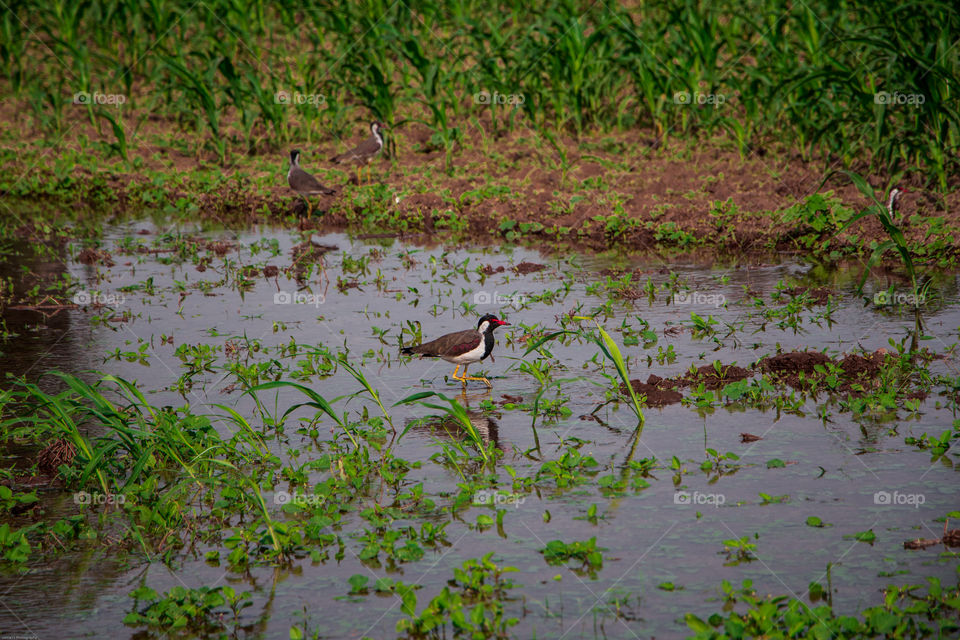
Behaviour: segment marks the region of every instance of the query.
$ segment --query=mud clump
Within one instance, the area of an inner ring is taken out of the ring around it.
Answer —
[[[234,249],[237,245],[223,241],[208,241],[202,244],[204,244],[203,248],[213,253],[219,257],[222,257]]]
[[[486,276],[490,276],[496,273],[501,273],[505,271],[505,269],[502,265],[495,268],[492,265],[488,264],[483,267],[480,270],[481,273]]]
[[[761,359],[757,364],[761,371],[794,388],[810,387],[816,382],[833,373],[837,375],[839,382],[831,391],[847,394],[859,394],[876,387],[878,383],[886,352],[882,349],[865,355],[857,354],[848,354],[838,361],[820,352],[789,352]],[[837,368],[835,372],[830,371],[828,366]],[[817,371],[819,365],[823,370]]]
[[[111,256],[107,251],[88,248],[80,252],[77,256],[77,261],[83,264],[88,265],[101,264],[107,267],[111,267],[115,264]]]
[[[528,262],[524,261],[513,267],[515,272],[520,275],[525,275],[541,271],[547,268],[546,265]]]
[[[711,364],[702,366],[695,371],[691,371],[674,379],[675,383],[681,386],[693,386],[703,384],[706,389],[713,390],[720,389],[733,382],[738,382],[754,375],[750,370],[734,365],[721,365],[718,370],[716,365]]]
[[[762,371],[776,375],[782,378],[796,376],[801,373],[810,375],[815,373],[816,365],[824,366],[832,361],[830,357],[820,352],[789,352],[762,359],[759,364]]]
[[[637,395],[642,395],[646,397],[645,404],[651,407],[660,407],[680,402],[682,398],[682,394],[674,389],[669,387],[669,382],[655,375],[650,375],[646,383],[636,379],[630,381],[631,386]],[[621,384],[621,393],[629,393],[625,384]]]
[[[794,287],[789,289],[784,290],[784,292],[795,298],[806,294],[811,305],[816,306],[825,305],[835,293],[827,287],[817,287],[813,288],[801,287]]]

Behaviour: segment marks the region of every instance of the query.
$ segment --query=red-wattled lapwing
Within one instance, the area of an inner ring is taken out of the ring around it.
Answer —
[[[490,355],[494,346],[494,331],[497,327],[510,324],[498,319],[493,314],[486,314],[479,319],[477,328],[445,335],[435,340],[417,346],[402,348],[401,353],[407,355],[419,354],[423,357],[438,357],[456,365],[452,378],[462,382],[465,388],[468,380],[483,381],[489,388],[493,386],[485,377],[470,377],[466,375],[468,365],[481,361]],[[463,376],[457,375],[461,365],[464,369]]]
[[[887,205],[887,210],[891,219],[894,219],[899,210],[901,197],[906,191],[896,187],[891,189]]]
[[[293,149],[290,153],[290,165],[287,176],[289,186],[301,196],[307,206],[307,217],[309,217],[312,211],[308,196],[313,195],[333,195],[335,191],[322,185],[314,176],[300,168],[300,151]]]
[[[355,164],[357,171],[357,182],[360,183],[360,172],[362,167],[370,163],[382,149],[384,142],[381,131],[388,127],[379,121],[375,121],[370,124],[371,136],[352,149],[344,153],[331,157],[331,161],[338,164]]]

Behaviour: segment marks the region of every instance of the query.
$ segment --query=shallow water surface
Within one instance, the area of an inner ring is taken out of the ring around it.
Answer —
[[[419,608],[446,585],[454,567],[492,551],[497,564],[517,567],[507,613],[521,619],[512,637],[675,637],[686,633],[685,612],[705,617],[721,609],[719,584],[751,579],[757,591],[806,598],[810,582],[827,583],[834,611],[852,614],[881,600],[884,586],[953,575],[954,562],[930,551],[905,551],[903,540],[938,536],[943,515],[959,506],[952,453],[931,462],[931,453],[905,444],[904,437],[948,430],[955,419],[945,399],[933,393],[914,411],[853,413],[823,394],[789,410],[730,403],[704,408],[679,404],[647,409],[643,431],[625,403],[607,402],[614,370],[592,342],[544,344],[552,380],[568,379],[541,395],[558,409],[555,415],[533,417],[529,408],[542,387],[522,365],[531,331],[558,330],[564,315],[595,316],[622,347],[633,378],[670,377],[716,361],[745,366],[779,350],[825,350],[832,355],[893,348],[905,338],[913,317],[865,302],[854,290],[859,273],[814,268],[793,260],[720,264],[651,258],[408,244],[394,238],[353,239],[340,233],[311,239],[315,245],[335,246],[323,255],[324,269],[302,270],[300,281],[284,272],[298,238],[269,228],[188,234],[229,245],[221,254],[207,246],[209,261],[181,260],[176,251],[154,251],[161,234],[148,222],[108,228],[103,245],[116,261],[113,267],[82,265],[65,254],[59,267],[85,283],[78,306],[39,324],[36,312],[19,311],[5,319],[23,335],[3,347],[0,370],[31,378],[54,368],[95,379],[94,369],[136,381],[153,406],[191,404],[194,412],[222,415],[222,403],[251,418],[257,407],[237,386],[236,368],[261,366],[263,382],[304,370],[304,353],[283,354],[285,344],[347,353],[378,391],[399,429],[415,421],[408,433],[393,442],[395,457],[423,463],[407,476],[443,507],[459,493],[459,474],[431,459],[451,437],[438,413],[420,405],[390,406],[417,391],[439,391],[465,404],[476,427],[505,453],[494,471],[500,487],[509,492],[511,474],[527,478],[571,449],[596,460],[594,482],[563,489],[545,482],[497,506],[505,510],[502,526],[477,527],[477,516],[496,512],[482,503],[456,511],[445,531],[448,542],[414,562],[387,565],[358,559],[364,520],[349,512],[338,530],[347,547],[342,561],[300,559],[290,568],[257,567],[242,575],[204,561],[204,548],[194,549],[171,567],[160,561],[114,560],[96,551],[33,566],[25,576],[3,576],[3,633],[32,633],[38,637],[131,637],[136,631],[121,622],[134,606],[128,592],[145,583],[159,592],[175,586],[230,585],[254,594],[241,619],[246,637],[287,637],[289,626],[303,623],[325,638],[391,637],[402,614],[398,596],[378,594],[350,595],[349,576],[390,577],[419,585]],[[398,357],[417,322],[424,340],[472,326],[483,312],[495,313],[512,324],[498,329],[494,358],[469,369],[492,380],[492,390],[475,381],[463,395],[446,362]],[[936,282],[939,301],[926,309],[927,347],[948,357],[930,363],[931,374],[957,375],[951,352],[960,323],[953,275]],[[772,297],[780,286],[826,286],[836,293],[833,304],[803,307],[796,327],[761,313],[787,304]],[[541,552],[550,540],[581,541],[595,537],[604,560],[593,572],[572,564],[549,565]],[[329,400],[355,392],[359,384],[343,371],[303,381]],[[310,439],[289,428],[286,441],[269,440],[272,451],[286,460],[292,448],[310,457]],[[746,537],[757,546],[750,559],[735,563],[724,552],[724,541]],[[708,449],[739,456],[724,473],[700,470]],[[49,490],[44,497],[52,514],[76,511],[71,494]],[[260,395],[271,406],[286,407],[304,398],[287,390]],[[627,462],[646,458],[659,461],[642,484]],[[713,335],[695,336],[692,315],[716,321]],[[366,396],[342,402],[349,411],[380,411]],[[922,497],[922,504],[885,504],[880,493]],[[512,268],[524,261],[546,266],[525,276]],[[605,489],[604,477],[629,479],[621,490]],[[622,289],[611,282],[636,269],[632,282]],[[877,534],[873,544],[851,538],[868,529]],[[814,515],[830,526],[815,529],[805,522]],[[263,277],[268,266],[281,267],[277,276]],[[744,431],[763,438],[743,444]],[[238,266],[252,267],[241,284]],[[214,421],[224,435],[232,426]],[[675,281],[679,297],[665,289]],[[646,328],[656,335],[635,339]]]

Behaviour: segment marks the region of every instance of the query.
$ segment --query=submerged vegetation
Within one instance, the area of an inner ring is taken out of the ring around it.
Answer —
[[[302,638],[356,633],[357,625],[275,612],[257,576],[284,576],[273,586],[322,579],[321,598],[350,619],[351,606],[378,606],[366,636],[522,637],[553,621],[557,604],[591,612],[598,622],[643,629],[633,598],[656,598],[663,611],[650,629],[688,628],[699,637],[745,637],[759,634],[892,633],[907,637],[956,627],[953,511],[929,489],[906,497],[924,503],[872,523],[850,493],[839,510],[815,499],[822,482],[807,475],[851,473],[846,448],[864,457],[884,449],[948,483],[957,459],[951,448],[960,436],[956,376],[937,363],[950,354],[912,347],[910,330],[875,350],[786,350],[781,343],[831,340],[840,316],[859,304],[857,269],[814,281],[765,280],[764,292],[741,285],[736,271],[715,273],[710,295],[705,281],[682,271],[584,271],[572,258],[551,266],[518,261],[502,271],[484,262],[489,256],[388,245],[329,251],[309,269],[268,267],[288,254],[294,264],[305,254],[297,245],[256,233],[234,240],[123,235],[102,246],[84,298],[72,293],[80,284],[64,273],[63,290],[80,302],[73,312],[111,339],[100,361],[109,374],[76,371],[7,379],[0,402],[0,430],[6,450],[19,452],[4,470],[0,496],[3,572],[12,577],[81,554],[107,555],[139,572],[116,596],[127,599],[107,622],[162,636],[172,627],[185,637],[289,635]],[[899,574],[880,571],[870,582],[898,595],[853,606],[816,578],[802,595],[791,577],[789,598],[723,588],[724,610],[703,602],[733,570],[749,581],[752,567],[791,562],[780,554],[779,527],[816,531],[832,562],[851,545],[881,545],[886,557],[918,552],[903,548],[931,518],[944,522],[943,551],[929,561],[898,557]],[[500,335],[496,361],[482,364],[496,391],[461,388],[444,367],[415,374],[397,357],[397,344],[409,344],[455,317],[470,318],[501,294],[478,295],[491,289],[510,292],[511,330]],[[242,296],[243,321],[211,326],[203,312],[210,291]],[[578,584],[603,585],[600,602],[555,600],[553,584]],[[816,444],[786,449],[778,423],[791,421]],[[621,588],[616,578],[636,562],[658,576],[651,586],[633,576]],[[686,549],[684,560],[657,560],[664,537]],[[623,520],[630,505],[656,509],[654,518]],[[922,597],[913,585],[919,576],[944,583]],[[122,277],[124,255],[137,257],[137,279]],[[183,581],[169,584],[150,567],[163,567]],[[860,478],[873,493],[887,486],[868,474]],[[675,561],[709,580],[670,572]],[[870,313],[883,322],[893,307],[874,304]],[[669,532],[689,521],[695,527],[676,538]],[[300,279],[296,303],[283,291]],[[637,531],[625,536],[613,528],[622,521]],[[320,339],[300,333],[303,326],[320,330]],[[315,298],[329,281],[345,283]]]

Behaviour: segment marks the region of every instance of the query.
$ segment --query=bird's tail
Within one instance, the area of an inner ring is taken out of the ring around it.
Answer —
[[[402,347],[400,353],[403,355],[413,355],[415,354],[414,347]]]

